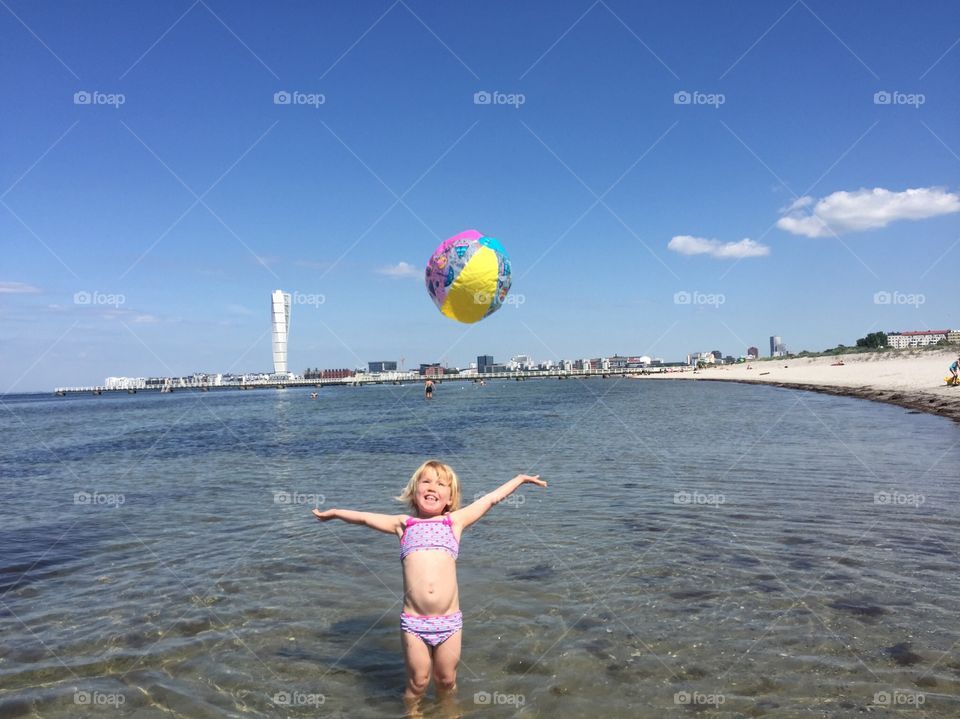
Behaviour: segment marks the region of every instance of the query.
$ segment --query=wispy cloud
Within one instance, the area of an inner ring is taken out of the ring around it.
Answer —
[[[782,210],[785,214],[777,223],[777,227],[793,234],[809,237],[818,237],[881,228],[896,220],[918,220],[956,212],[960,212],[960,193],[950,193],[942,188],[930,187],[895,192],[883,188],[861,189],[852,192],[838,191],[815,202],[811,197],[800,198],[790,206]]]
[[[281,258],[276,256],[268,256],[254,255],[252,259],[257,263],[265,267],[268,267],[281,261]]]
[[[401,261],[394,265],[383,267],[376,269],[377,273],[391,277],[395,279],[422,277],[422,270],[406,262]]]
[[[38,288],[28,284],[20,282],[0,282],[0,294],[33,294],[38,293],[42,290]]]
[[[255,313],[250,309],[242,305],[236,304],[227,304],[225,308],[227,312],[234,315],[249,316],[254,316]]]
[[[297,266],[320,271],[326,270],[333,266],[333,261],[320,261],[305,259],[295,260],[295,265]]]
[[[684,235],[679,235],[672,238],[668,244],[668,249],[683,255],[698,255],[705,254],[720,259],[736,259],[766,256],[770,254],[770,248],[747,238],[734,242],[723,243],[717,240]]]

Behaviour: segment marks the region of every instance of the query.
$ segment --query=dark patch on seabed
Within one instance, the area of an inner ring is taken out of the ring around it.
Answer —
[[[715,598],[720,595],[716,592],[707,590],[681,590],[669,593],[672,598],[684,600],[710,599]]]
[[[871,621],[889,613],[886,609],[882,607],[865,600],[847,599],[841,599],[829,604],[831,608],[849,613],[856,617],[865,621]]]
[[[548,564],[542,563],[525,569],[512,572],[508,575],[512,579],[533,581],[552,578],[555,574],[555,570]]]
[[[903,642],[884,649],[883,653],[890,657],[894,662],[900,666],[912,666],[923,660],[923,657],[911,650],[911,644],[908,642]]]
[[[97,525],[78,523],[68,527],[69,531],[64,535],[66,527],[59,525],[41,525],[10,530],[0,530],[0,546],[4,551],[0,558],[0,594],[24,585],[63,574],[62,566],[95,554],[100,544],[109,537],[109,524]]]

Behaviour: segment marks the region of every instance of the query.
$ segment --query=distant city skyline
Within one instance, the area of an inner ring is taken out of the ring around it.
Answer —
[[[479,355],[567,358],[637,354],[676,360],[718,348],[737,356],[779,334],[791,351],[820,350],[873,333],[957,327],[955,270],[959,257],[960,57],[954,4],[939,0],[911,6],[780,0],[698,5],[557,0],[547,13],[535,5],[508,3],[429,3],[238,4],[214,0],[192,6],[7,2],[0,13],[8,66],[3,85],[17,111],[0,114],[0,230],[4,251],[0,274],[0,392],[44,391],[61,384],[97,384],[107,376],[179,376],[206,369],[228,372],[274,370],[272,329],[264,320],[264,298],[280,286],[291,296],[287,369],[355,367],[387,358],[465,366]],[[507,301],[494,315],[469,326],[439,314],[424,286],[423,267],[439,242],[470,227],[499,240],[511,260],[513,282]]]

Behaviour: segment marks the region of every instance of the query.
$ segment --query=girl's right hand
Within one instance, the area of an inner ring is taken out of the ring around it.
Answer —
[[[312,514],[320,521],[327,521],[335,518],[335,509],[326,510],[322,512],[316,508],[312,510]]]

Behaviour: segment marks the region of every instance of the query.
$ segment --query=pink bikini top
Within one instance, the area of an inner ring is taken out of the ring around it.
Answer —
[[[429,520],[422,520],[412,517],[407,520],[404,532],[401,538],[401,561],[412,551],[431,549],[441,549],[447,551],[455,560],[458,556],[459,550],[459,544],[453,533],[451,521],[449,515],[445,515],[443,521]]]

